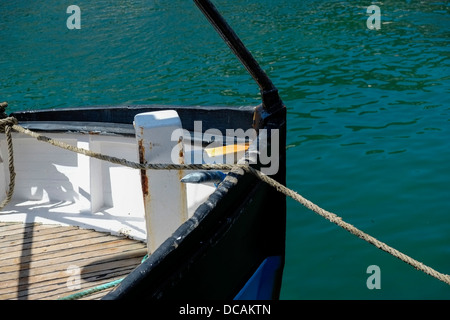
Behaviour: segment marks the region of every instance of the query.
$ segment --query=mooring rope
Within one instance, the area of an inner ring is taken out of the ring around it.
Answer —
[[[17,124],[17,120],[13,117],[9,117],[4,119],[0,119],[0,132],[5,132],[7,145],[8,155],[9,179],[9,184],[8,189],[6,193],[6,197],[0,204],[0,211],[9,203],[12,198],[14,192],[15,182],[15,177],[14,160],[13,145],[11,131],[12,126]]]
[[[450,285],[450,275],[444,274],[416,260],[360,230],[351,224],[344,221],[337,215],[322,208],[258,170],[253,168],[248,165],[234,164],[142,164],[98,153],[82,148],[76,147],[60,141],[44,136],[18,125],[14,118],[8,118],[0,120],[0,128],[5,126],[5,132],[7,136],[8,146],[8,150],[10,158],[10,172],[14,170],[12,152],[12,141],[9,127],[16,131],[33,137],[40,141],[46,142],[52,145],[98,159],[126,166],[131,168],[145,170],[216,170],[228,170],[241,169],[273,187],[278,191],[300,203],[307,208],[347,231],[395,257],[421,271],[449,285]],[[10,184],[10,189],[7,194],[12,193],[14,183]],[[14,178],[15,174],[9,174]]]

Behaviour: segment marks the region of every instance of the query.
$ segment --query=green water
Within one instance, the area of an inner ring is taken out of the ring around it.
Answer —
[[[373,2],[381,8],[381,30],[369,30],[366,25],[368,1],[272,0],[216,0],[218,7],[275,83],[288,109],[287,184],[291,188],[352,224],[416,259],[444,273],[450,273],[450,25],[450,3],[443,1],[401,1]],[[187,0],[161,1],[75,1],[81,10],[81,29],[69,30],[66,26],[68,4],[52,1],[20,1],[2,0],[0,6],[0,100],[9,102],[11,110],[70,107],[86,105],[116,104],[255,105],[259,103],[258,88],[192,3]],[[450,287],[422,273],[346,232],[288,199],[287,252],[281,299],[450,299]],[[366,285],[369,265],[379,265],[381,289],[369,290]]]

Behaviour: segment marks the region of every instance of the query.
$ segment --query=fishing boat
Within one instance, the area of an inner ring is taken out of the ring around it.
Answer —
[[[0,299],[147,299],[278,299],[280,291],[285,252],[286,208],[285,195],[235,164],[248,165],[265,173],[285,185],[285,157],[286,111],[276,88],[210,0],[193,0],[254,78],[261,91],[262,103],[258,106],[230,107],[212,106],[136,105],[94,106],[11,112],[6,118],[0,140],[0,195],[7,200],[0,212]],[[212,171],[208,164],[232,164],[227,169]],[[175,163],[178,167],[159,170],[155,166]],[[198,163],[199,168],[182,167]]]

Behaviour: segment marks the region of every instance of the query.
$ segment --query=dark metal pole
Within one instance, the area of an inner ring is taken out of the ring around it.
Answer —
[[[259,65],[252,55],[216,8],[209,0],[194,0],[195,3],[207,18],[227,44],[238,58],[256,82],[260,88],[261,92],[264,111],[270,113],[283,106],[282,102],[278,94],[278,90],[277,89],[264,71]]]

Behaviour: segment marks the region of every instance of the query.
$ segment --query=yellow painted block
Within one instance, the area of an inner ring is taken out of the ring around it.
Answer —
[[[208,156],[211,157],[219,156],[224,155],[231,153],[235,153],[242,152],[247,150],[249,146],[249,142],[244,144],[239,144],[229,145],[218,147],[209,148],[205,148],[205,150]]]

